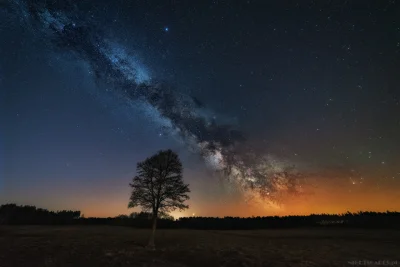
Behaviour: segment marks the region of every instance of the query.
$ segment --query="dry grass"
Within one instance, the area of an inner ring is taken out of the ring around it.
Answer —
[[[394,265],[400,266],[400,231],[370,230],[304,229],[290,230],[230,231],[163,230],[158,230],[156,238],[157,251],[150,251],[145,248],[149,231],[122,227],[92,226],[68,226],[62,227],[28,226],[18,227],[0,227],[0,267],[69,266],[88,266],[92,267],[109,266],[200,266],[204,267],[221,266],[270,266],[274,267],[285,266],[352,266],[351,261],[370,260],[387,260]],[[369,261],[368,266],[375,266]]]

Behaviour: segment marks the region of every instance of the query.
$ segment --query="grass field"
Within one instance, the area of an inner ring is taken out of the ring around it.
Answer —
[[[372,266],[400,266],[400,231],[379,230],[319,229],[241,231],[208,231],[186,230],[158,230],[156,236],[156,251],[147,250],[145,246],[148,238],[149,231],[115,226],[72,226],[58,227],[36,226],[2,226],[0,230],[0,267],[67,266],[97,267],[102,266],[201,266],[206,267],[221,266],[350,266],[358,264]],[[362,260],[379,261],[385,260],[388,262],[357,262]]]

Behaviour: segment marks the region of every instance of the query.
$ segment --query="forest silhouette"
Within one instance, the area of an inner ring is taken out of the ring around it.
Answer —
[[[333,227],[336,228],[383,228],[400,229],[400,212],[360,212],[354,213],[349,212],[341,214],[314,214],[303,216],[282,216],[250,217],[245,218],[239,217],[183,217],[176,220],[167,214],[161,214],[158,219],[158,228],[171,229],[192,229],[215,230],[249,230],[279,228]],[[129,215],[122,215],[104,218],[92,217],[85,218],[80,211],[65,210],[59,211],[51,211],[33,206],[10,204],[0,205],[0,225],[107,225],[128,226],[138,228],[151,228],[152,222],[150,213],[142,212],[135,212]]]

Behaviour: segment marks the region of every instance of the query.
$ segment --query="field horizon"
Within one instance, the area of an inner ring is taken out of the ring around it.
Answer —
[[[384,230],[320,228],[254,230],[243,231],[239,230],[230,231],[175,229],[161,229],[156,231],[156,250],[152,251],[146,248],[150,230],[119,226],[70,225],[66,226],[0,226],[0,267],[37,266],[156,266],[301,266],[342,266],[361,265],[376,266],[385,264],[393,266],[400,263],[398,259],[400,231],[396,230]]]

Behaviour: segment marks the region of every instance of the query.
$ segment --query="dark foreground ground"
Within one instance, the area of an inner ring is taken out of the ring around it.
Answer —
[[[147,250],[144,246],[147,241],[149,231],[115,226],[69,226],[59,227],[37,226],[9,226],[0,228],[0,267],[69,266],[95,267],[106,266],[200,266],[204,267],[219,266],[269,266],[273,267],[286,266],[354,266],[400,266],[400,231],[379,230],[319,229],[276,230],[244,231],[208,231],[186,230],[158,230],[156,240],[157,249],[153,251]]]

